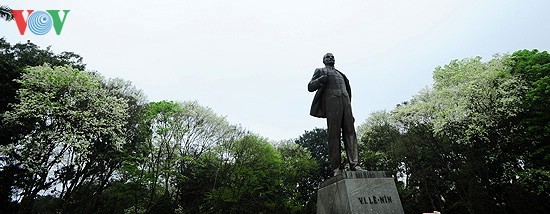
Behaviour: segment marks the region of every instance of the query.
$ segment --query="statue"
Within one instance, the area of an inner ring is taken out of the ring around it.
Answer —
[[[344,167],[341,162],[341,148],[340,139],[343,135],[343,141],[351,171],[362,170],[358,165],[358,147],[356,134],[354,124],[354,120],[351,107],[351,91],[348,79],[343,73],[334,68],[335,61],[334,56],[330,53],[326,53],[323,58],[324,68],[317,68],[315,71],[311,80],[308,84],[308,91],[312,92],[317,91],[314,97],[310,111],[310,115],[321,118],[327,118],[328,134],[328,149],[331,166],[335,176],[341,173]]]

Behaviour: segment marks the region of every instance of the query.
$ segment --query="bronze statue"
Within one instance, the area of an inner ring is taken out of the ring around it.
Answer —
[[[350,170],[354,171],[362,169],[358,166],[358,158],[357,139],[354,124],[354,119],[351,107],[351,90],[349,82],[346,76],[338,70],[334,68],[335,59],[331,53],[326,53],[323,58],[324,68],[317,68],[315,71],[311,80],[308,84],[308,90],[312,92],[317,90],[310,111],[310,115],[321,118],[327,118],[328,134],[328,143],[329,157],[333,171],[335,176],[341,173],[344,167],[341,162],[341,148],[340,139],[342,134],[348,160],[350,166]]]

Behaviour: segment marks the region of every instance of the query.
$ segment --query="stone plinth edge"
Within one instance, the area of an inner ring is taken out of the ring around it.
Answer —
[[[322,188],[337,182],[344,179],[352,179],[373,178],[392,178],[392,176],[390,172],[386,171],[343,171],[342,173],[336,176],[330,178],[321,183],[320,188]]]

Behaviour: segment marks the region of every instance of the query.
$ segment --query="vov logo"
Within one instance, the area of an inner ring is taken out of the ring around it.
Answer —
[[[60,10],[50,10],[42,11],[26,10],[28,14],[26,20],[23,15],[24,10],[11,10],[15,21],[21,35],[24,35],[27,28],[35,35],[45,35],[50,31],[53,26],[57,35],[60,35],[61,33],[68,14],[71,10],[63,10],[64,14],[62,20],[59,14]]]

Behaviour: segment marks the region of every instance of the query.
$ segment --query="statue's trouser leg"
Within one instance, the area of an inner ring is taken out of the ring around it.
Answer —
[[[328,132],[328,145],[329,159],[331,163],[332,170],[341,169],[341,145],[340,143],[342,119],[343,114],[342,97],[328,94],[325,100]]]
[[[354,170],[355,166],[357,166],[358,162],[358,146],[355,128],[354,125],[354,120],[352,112],[351,105],[349,98],[343,98],[343,108],[342,129],[342,133],[344,145],[347,154],[348,160],[349,165],[350,163],[350,169]]]

